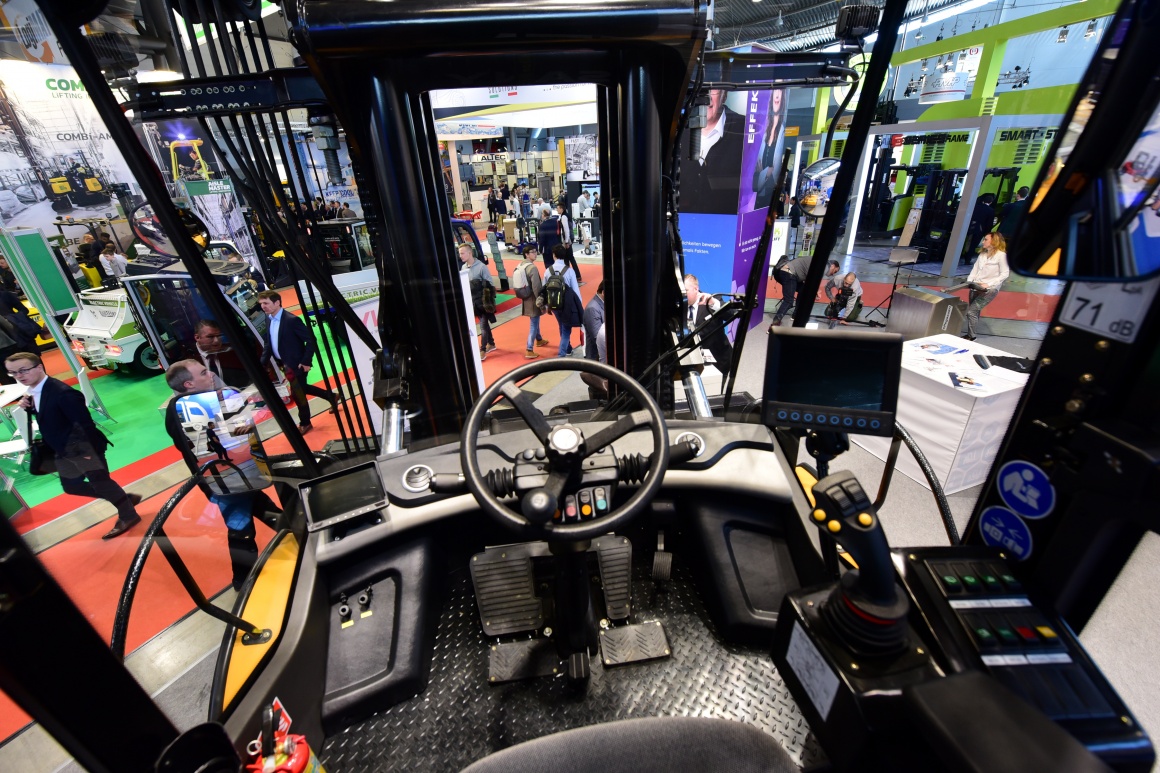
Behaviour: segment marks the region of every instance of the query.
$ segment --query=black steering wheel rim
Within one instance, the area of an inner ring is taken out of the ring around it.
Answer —
[[[461,441],[461,463],[466,485],[484,512],[503,525],[524,534],[550,540],[577,541],[594,538],[614,530],[636,516],[658,493],[668,464],[669,446],[666,422],[658,404],[640,384],[620,370],[595,360],[571,358],[541,360],[523,365],[503,376],[482,393],[472,407],[465,424]],[[484,416],[508,384],[514,384],[540,374],[553,371],[588,372],[615,383],[632,395],[647,414],[654,445],[647,474],[636,492],[621,506],[605,515],[587,521],[561,524],[552,523],[536,524],[503,504],[489,489],[478,464],[478,429]]]

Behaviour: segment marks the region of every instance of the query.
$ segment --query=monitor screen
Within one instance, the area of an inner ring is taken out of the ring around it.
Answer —
[[[901,368],[902,338],[896,334],[877,332],[776,328],[770,336],[764,393],[763,421],[769,426],[797,427],[879,435],[892,435]]]
[[[183,396],[178,399],[175,406],[182,421],[186,423],[203,423],[213,421],[220,421],[223,417],[222,405],[217,391],[210,391]]]
[[[378,510],[386,506],[387,500],[382,480],[377,465],[370,462],[323,476],[301,484],[300,489],[310,531],[315,531],[354,517]]]

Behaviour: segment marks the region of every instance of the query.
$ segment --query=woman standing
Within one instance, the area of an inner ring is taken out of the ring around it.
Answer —
[[[966,316],[967,324],[967,333],[962,337],[973,342],[976,338],[976,328],[982,309],[995,299],[1002,285],[1009,275],[1005,238],[1000,233],[986,233],[983,238],[979,255],[968,277],[969,289],[969,304]]]
[[[763,135],[763,141],[753,178],[752,187],[756,197],[754,208],[768,206],[773,189],[777,182],[777,176],[784,145],[785,111],[785,92],[781,88],[770,91],[766,130]]]

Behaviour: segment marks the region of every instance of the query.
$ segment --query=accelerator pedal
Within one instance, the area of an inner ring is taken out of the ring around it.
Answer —
[[[489,656],[489,684],[498,684],[559,674],[563,667],[554,640],[542,638],[491,645]]]
[[[470,563],[470,567],[480,618],[484,632],[489,636],[499,636],[536,630],[544,626],[543,601],[535,595],[532,557],[544,554],[546,547],[545,543],[537,542],[490,548],[474,556]]]
[[[673,554],[665,550],[665,536],[663,530],[658,530],[657,543],[657,547],[654,556],[652,571],[652,577],[658,588],[662,589],[671,577]]]
[[[609,619],[619,621],[628,619],[631,611],[631,580],[632,546],[627,538],[613,535],[605,535],[592,541],[591,549],[597,551],[601,582],[604,590],[606,612]]]
[[[660,621],[642,623],[612,628],[600,631],[600,644],[602,661],[605,667],[669,657],[671,651],[664,628]]]

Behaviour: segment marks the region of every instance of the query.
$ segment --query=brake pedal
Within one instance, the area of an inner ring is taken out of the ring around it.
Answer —
[[[593,540],[592,546],[597,552],[600,577],[604,592],[606,612],[609,619],[618,621],[628,619],[631,611],[631,570],[632,546],[627,538],[613,535],[606,535]]]
[[[671,651],[664,628],[660,621],[649,622],[612,628],[600,632],[600,642],[602,662],[606,667],[669,657]]]
[[[542,552],[543,543],[529,543],[491,548],[472,557],[470,569],[483,631],[490,637],[537,630],[544,625],[543,601],[535,595],[532,558]]]

